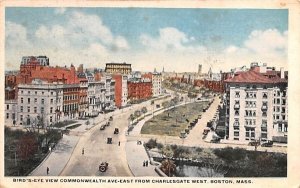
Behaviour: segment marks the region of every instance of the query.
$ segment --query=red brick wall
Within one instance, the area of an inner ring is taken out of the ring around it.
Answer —
[[[122,103],[122,75],[114,75],[112,76],[115,81],[115,105],[119,108],[121,107]]]
[[[128,82],[128,98],[132,100],[146,99],[152,96],[152,82]]]

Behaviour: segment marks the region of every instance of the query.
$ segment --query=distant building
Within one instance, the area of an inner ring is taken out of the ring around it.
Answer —
[[[154,97],[158,96],[162,94],[162,86],[161,88],[162,82],[162,75],[159,73],[155,71],[155,72],[152,73],[152,94]]]
[[[199,64],[198,67],[198,74],[201,75],[202,73],[202,64]]]
[[[287,72],[282,71],[276,71],[273,69],[269,69],[266,65],[260,66],[252,64],[250,70],[235,73],[233,77],[225,80],[226,86],[226,98],[227,96],[226,104],[227,108],[226,113],[227,118],[226,125],[227,129],[226,134],[229,140],[235,141],[246,142],[253,140],[271,140],[281,142],[287,142],[288,118],[288,77]]]
[[[17,100],[5,100],[5,125],[12,126],[17,125],[17,111],[18,105]]]
[[[128,82],[128,99],[131,101],[141,100],[150,98],[152,95],[152,81],[150,78],[144,77],[144,78],[142,77],[141,79],[137,78],[131,78]]]
[[[132,71],[131,64],[128,64],[124,62],[125,63],[106,63],[105,72],[112,74],[114,74],[118,73],[127,75],[131,73]]]
[[[116,74],[112,76],[115,81],[115,103],[116,107],[120,108],[126,106],[127,104],[128,90],[127,86],[128,76],[119,74]]]
[[[40,64],[38,65],[45,66],[49,66],[49,58],[46,56],[23,56],[22,58],[21,65],[25,65],[31,62],[32,61],[36,61]]]
[[[111,75],[106,74],[101,77],[101,82],[104,82],[105,86],[105,96],[104,103],[105,101],[104,109],[102,109],[106,111],[109,110],[114,110],[115,106],[115,81],[113,80]]]
[[[88,81],[85,75],[85,73],[81,73],[81,72],[77,74],[80,83],[79,86],[79,108],[78,110],[79,114],[79,118],[84,118],[85,115],[88,108]]]

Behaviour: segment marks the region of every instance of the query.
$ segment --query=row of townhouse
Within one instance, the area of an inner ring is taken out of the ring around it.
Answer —
[[[5,125],[29,125],[37,123],[39,119],[43,119],[45,125],[49,125],[60,121],[93,116],[97,116],[102,111],[110,109],[114,109],[114,81],[107,75],[103,81],[90,82],[82,81],[78,84],[49,83],[39,80],[33,80],[31,84],[18,84],[18,98],[15,100],[5,100],[6,112]]]
[[[118,66],[114,65],[114,73],[104,72],[95,69],[94,71],[84,71],[81,64],[77,71],[72,64],[70,68],[64,67],[50,67],[48,58],[45,56],[31,57],[23,57],[20,67],[20,71],[13,75],[9,74],[5,76],[8,84],[6,84],[7,88],[13,88],[14,97],[8,96],[5,101],[6,107],[6,112],[5,125],[27,125],[37,123],[42,117],[44,124],[49,125],[59,121],[71,119],[90,117],[94,117],[98,115],[102,112],[109,111],[127,106],[128,101],[148,98],[152,96],[157,96],[161,95],[161,74],[156,72],[148,74],[149,79],[141,79],[138,81],[132,81],[131,69],[127,74],[128,64],[123,63]],[[120,67],[121,73],[117,72]],[[141,75],[145,76],[147,74],[139,74]]]

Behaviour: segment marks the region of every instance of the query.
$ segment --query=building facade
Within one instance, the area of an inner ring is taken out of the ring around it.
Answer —
[[[79,112],[80,96],[80,90],[81,92],[80,84],[64,84],[63,87],[63,106],[62,110],[63,110],[64,119],[74,119],[79,117]]]
[[[128,64],[124,62],[125,63],[106,63],[105,71],[106,73],[115,74],[117,73],[122,74],[128,75],[129,74],[132,72],[131,64]]]
[[[116,74],[112,76],[115,81],[115,104],[117,108],[120,108],[126,106],[127,104],[128,91],[127,86],[128,76],[119,74]]]
[[[115,109],[115,82],[110,74],[106,74],[101,77],[101,83],[102,81],[105,85],[105,100],[104,98],[105,104],[103,108],[104,111],[110,111]]]
[[[132,79],[128,81],[128,99],[131,101],[141,100],[150,98],[151,96],[152,98],[152,81],[149,79]]]
[[[32,61],[32,60],[36,60],[40,63],[38,64],[44,66],[49,66],[49,58],[46,56],[23,56],[21,61],[21,65],[25,65]]]
[[[250,70],[242,72],[238,72],[231,78],[225,80],[226,86],[226,128],[227,126],[226,134],[229,140],[235,141],[248,142],[254,140],[259,140],[263,141],[270,140],[284,142],[287,138],[288,127],[287,118],[287,91],[288,87],[287,82],[287,73],[282,71],[269,70],[264,66],[261,67],[257,66],[253,66]]]
[[[28,126],[37,123],[38,119],[43,119],[44,126],[48,126],[56,122],[60,121],[62,116],[63,100],[63,84],[52,84],[44,83],[40,81],[33,81],[33,84],[18,84],[18,91],[17,108],[16,112],[17,116],[16,123],[19,125]]]

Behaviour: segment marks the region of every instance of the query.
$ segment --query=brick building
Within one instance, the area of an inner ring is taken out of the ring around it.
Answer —
[[[131,102],[132,101],[138,100],[145,99],[152,97],[152,83],[150,79],[143,79],[145,78],[139,79],[133,78],[128,81],[128,98]]]
[[[115,74],[112,76],[115,81],[115,103],[116,107],[120,108],[126,106],[127,104],[128,90],[127,85],[128,77],[124,75],[119,74]]]

